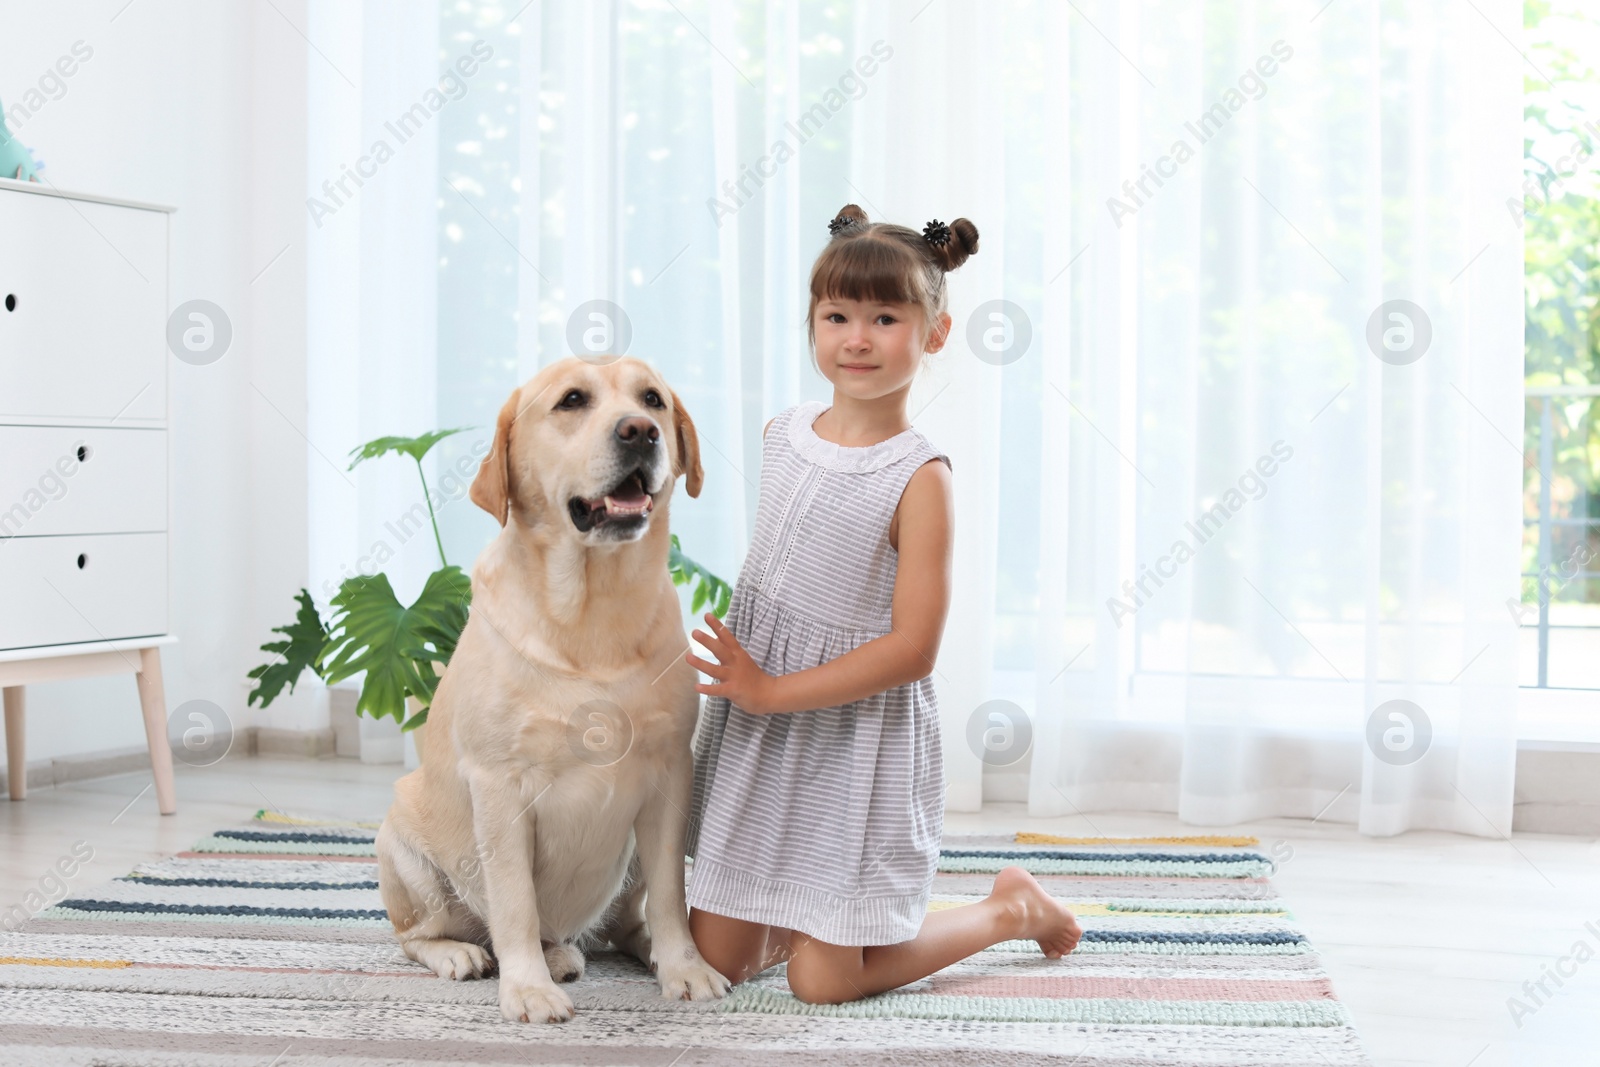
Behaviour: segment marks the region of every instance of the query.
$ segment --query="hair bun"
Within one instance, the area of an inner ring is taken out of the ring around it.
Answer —
[[[846,204],[828,224],[830,234],[836,236],[846,229],[856,225],[866,225],[868,221],[867,214],[856,204]]]
[[[935,261],[946,271],[957,269],[979,248],[979,232],[974,224],[966,218],[958,218],[947,225],[936,219],[930,220],[923,230],[923,236]]]

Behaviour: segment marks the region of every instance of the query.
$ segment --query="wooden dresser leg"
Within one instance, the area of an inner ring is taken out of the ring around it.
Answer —
[[[26,798],[25,723],[24,686],[12,686],[3,688],[3,696],[8,772],[8,783],[10,799],[17,802]]]
[[[167,729],[167,714],[158,648],[147,648],[140,651],[140,668],[137,679],[159,809],[162,815],[175,814],[176,806],[171,747]]]

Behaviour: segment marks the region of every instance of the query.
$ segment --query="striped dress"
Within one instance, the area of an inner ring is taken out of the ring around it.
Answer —
[[[774,715],[752,715],[720,696],[707,696],[695,737],[695,783],[685,852],[693,858],[687,904],[716,914],[796,930],[831,944],[862,946],[903,942],[916,936],[926,913],[942,835],[945,787],[937,704],[930,676],[848,704]],[[891,519],[911,475],[930,459],[950,460],[913,428],[871,446],[848,447],[821,440],[811,425],[828,406],[808,400],[779,413],[766,433],[755,533],[723,620],[761,669],[776,676],[815,667],[889,632],[898,554],[887,540]]]

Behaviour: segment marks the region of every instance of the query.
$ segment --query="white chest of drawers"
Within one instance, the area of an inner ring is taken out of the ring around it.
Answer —
[[[0,429],[0,687],[4,688],[9,792],[15,801],[25,797],[24,685],[85,674],[131,671],[136,674],[160,808],[165,814],[175,809],[159,649],[169,643],[169,540],[167,347],[169,208],[57,191],[52,186],[0,180]]]

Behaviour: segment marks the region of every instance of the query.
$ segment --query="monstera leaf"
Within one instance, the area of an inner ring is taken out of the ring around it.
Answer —
[[[279,695],[285,686],[292,692],[303,671],[315,667],[328,635],[309,592],[303,587],[295,598],[299,605],[294,622],[287,626],[275,627],[272,632],[284,634],[287,639],[265,643],[261,649],[279,656],[281,660],[261,665],[249,672],[248,677],[257,680],[257,685],[248,696],[247,706],[260,701],[263,708]]]
[[[457,427],[459,428],[435,430],[415,437],[389,436],[377,438],[351,450],[348,469],[352,470],[363,461],[391,453],[401,453],[409,456],[419,463],[438,442],[448,437],[465,431],[472,427]]]
[[[394,453],[410,456],[414,461],[422,488],[442,568],[449,568],[438,526],[432,498],[428,490],[422,460],[432,447],[445,438],[463,432],[471,426],[431,431],[416,437],[389,436],[377,438],[351,450],[348,469],[352,470],[363,461]]]
[[[713,603],[713,612],[719,619],[725,615],[731,600],[732,588],[728,583],[682,553],[677,535],[673,534],[670,538],[668,567],[674,585],[685,585],[695,583],[690,610],[697,615],[707,603]]]
[[[426,710],[433,700],[439,672],[449,662],[466,622],[470,601],[470,580],[459,567],[447,566],[431,574],[416,601],[407,608],[399,602],[385,574],[348,578],[332,601],[335,611],[330,637],[319,659],[324,680],[330,685],[365,671],[356,711],[377,718],[392,717],[407,730],[426,722]],[[423,706],[423,711],[407,720],[405,698],[413,695]]]

